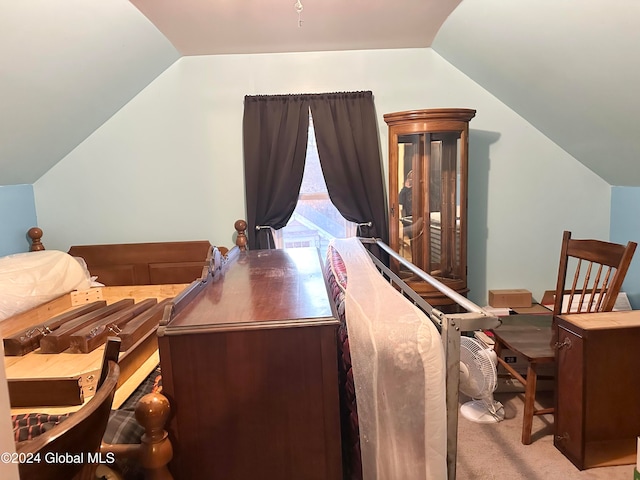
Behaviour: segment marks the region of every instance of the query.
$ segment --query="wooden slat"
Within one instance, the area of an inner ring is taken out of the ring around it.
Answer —
[[[71,334],[82,328],[133,304],[134,299],[124,299],[118,302],[82,316],[67,323],[59,328],[54,332],[41,339],[40,346],[41,353],[60,353],[69,347]]]
[[[47,354],[38,349],[21,357],[4,357],[5,368],[9,382],[21,381],[21,379],[36,380],[41,384],[37,388],[47,391],[56,384],[58,378],[73,379],[81,379],[81,386],[75,381],[73,393],[68,397],[74,399],[71,403],[77,403],[84,393],[85,400],[94,394],[99,375],[104,346],[100,346],[92,352],[85,354],[72,354],[67,351],[56,354]],[[45,321],[54,315],[58,315],[78,306],[82,306],[96,301],[105,300],[108,306],[125,298],[140,302],[148,298],[171,299],[183,290],[188,284],[173,284],[169,285],[159,285],[96,287],[84,291],[72,292],[46,304],[0,323],[0,330],[12,334]],[[120,381],[128,386],[122,396],[122,402],[126,399],[140,381],[158,364],[157,340],[153,326],[140,337],[132,340],[123,346],[119,361],[120,365]],[[38,412],[57,414],[67,413],[78,409],[81,405],[63,406],[59,404],[69,402],[69,398],[56,401],[40,394],[28,393],[34,400],[30,403],[41,403],[37,406]],[[12,406],[12,414],[27,413],[34,411],[32,406],[16,408]],[[58,406],[42,405],[55,401]],[[130,377],[137,377],[133,382],[125,381]],[[5,325],[11,326],[4,330]]]
[[[78,330],[70,336],[70,342],[69,349],[70,353],[88,353],[104,343],[109,335],[117,336],[120,329],[124,325],[153,306],[157,304],[157,299],[151,298],[134,304],[126,308],[101,319],[96,323],[92,323]]]
[[[130,321],[125,324],[118,336],[122,339],[122,350],[126,351],[146,334],[151,330],[158,326],[161,319],[162,319],[165,306],[170,302],[170,299],[165,299]]]
[[[41,339],[46,335],[55,330],[67,322],[106,306],[106,301],[97,301],[74,309],[70,311],[56,316],[44,322],[34,326],[31,326],[24,330],[4,339],[4,343],[5,355],[12,356],[21,356],[38,348]]]
[[[185,289],[189,284],[183,284],[153,285],[123,286],[102,287],[102,296],[109,304],[124,298],[132,298],[137,302],[141,301],[147,298],[156,298],[159,300],[167,298],[173,298]]]
[[[45,321],[53,316],[64,312],[73,306],[69,294],[65,294],[44,304],[15,315],[0,322],[0,336],[5,337],[9,336],[26,328]]]

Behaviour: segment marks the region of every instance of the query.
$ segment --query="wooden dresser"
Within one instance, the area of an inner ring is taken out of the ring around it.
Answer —
[[[228,263],[183,307],[177,308],[169,320],[164,319],[159,331],[159,342],[164,394],[170,399],[174,415],[170,422],[170,434],[174,443],[174,458],[170,467],[176,479],[188,480],[198,478],[229,480],[338,480],[342,478],[341,466],[336,339],[337,322],[329,300],[317,249],[244,251]]]
[[[637,351],[640,340],[640,311],[617,312],[558,316],[557,380],[554,445],[581,470],[593,467],[636,463],[637,438],[640,434],[640,356]]]

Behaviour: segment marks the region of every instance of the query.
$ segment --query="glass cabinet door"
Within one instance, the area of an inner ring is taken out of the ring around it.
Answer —
[[[455,117],[445,122],[440,118],[430,123],[429,112],[436,112],[441,117],[443,110],[429,111],[415,111],[384,115],[390,129],[389,144],[389,168],[390,246],[403,257],[457,291],[466,293],[466,189],[468,122],[475,112],[466,110],[462,120]],[[396,262],[395,268],[402,277],[411,280],[414,275]],[[430,298],[430,303],[439,304],[436,298]]]

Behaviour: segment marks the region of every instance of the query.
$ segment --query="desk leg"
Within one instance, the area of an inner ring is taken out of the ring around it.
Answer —
[[[537,363],[530,362],[528,366],[525,388],[525,390],[522,436],[522,443],[528,446],[531,442],[532,425],[535,407],[535,403],[537,382]]]

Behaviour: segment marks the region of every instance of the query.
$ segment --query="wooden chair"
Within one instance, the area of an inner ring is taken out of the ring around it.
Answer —
[[[21,480],[57,480],[64,479],[83,480],[94,479],[95,464],[107,423],[120,371],[117,361],[120,348],[120,338],[110,337],[106,344],[101,377],[95,395],[81,408],[67,419],[55,426],[50,430],[32,439],[16,444],[16,452],[32,462],[20,462],[19,469]]]
[[[556,343],[555,316],[570,313],[574,314],[612,311],[637,245],[634,241],[623,245],[596,240],[584,239],[571,239],[571,232],[565,231],[563,237],[557,281],[552,315],[515,315],[503,318],[503,324],[494,330],[496,350],[499,364],[503,366],[508,373],[525,387],[522,435],[522,444],[531,444],[533,416],[537,415],[554,414],[554,408],[536,408],[536,392],[538,376],[538,367],[543,364],[550,364],[554,362],[556,349],[564,347]],[[503,349],[508,349],[524,358],[528,364],[526,377],[520,374],[500,356]],[[572,269],[574,275],[567,275]]]

